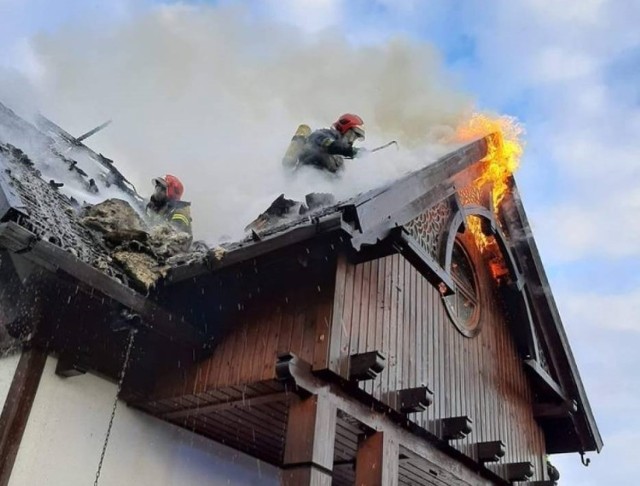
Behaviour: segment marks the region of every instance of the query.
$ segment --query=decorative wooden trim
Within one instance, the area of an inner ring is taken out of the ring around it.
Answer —
[[[32,348],[23,351],[18,364],[0,416],[0,486],[5,486],[9,484],[11,473],[21,442],[22,438],[43,371],[47,356],[45,352]]]
[[[376,432],[368,436],[363,436],[359,442],[356,456],[355,481],[355,485],[370,486],[397,486],[399,475],[399,447],[398,443],[389,439],[384,432]]]

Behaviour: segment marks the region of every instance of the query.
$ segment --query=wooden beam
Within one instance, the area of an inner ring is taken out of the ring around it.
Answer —
[[[401,254],[435,287],[442,290],[445,295],[450,295],[454,293],[456,288],[451,276],[442,267],[414,238],[403,230],[398,234],[397,241],[398,248]]]
[[[399,460],[399,444],[386,436],[384,432],[376,432],[368,436],[363,436],[358,444],[356,459],[356,473],[355,486],[398,486]]]
[[[348,390],[344,389],[345,381],[329,381],[313,374],[310,365],[289,352],[279,356],[276,366],[276,372],[278,379],[285,383],[302,396],[309,394],[316,394],[326,398],[338,409],[357,419],[362,424],[372,430],[384,432],[403,447],[403,453],[420,458],[446,484],[473,484],[479,486],[508,486],[507,482],[496,474],[455,449],[423,429],[406,420],[406,416],[392,410],[386,405],[364,392],[359,394],[357,386]]]
[[[283,463],[282,486],[330,486],[332,482],[332,474],[337,416],[337,410],[334,404],[322,396],[314,395],[291,405],[289,410]]]
[[[577,412],[577,403],[574,401],[569,401],[561,404],[549,403],[539,403],[533,405],[534,417],[539,420],[552,419],[567,418]]]
[[[265,395],[242,399],[231,400],[208,405],[195,406],[175,411],[168,412],[160,416],[165,419],[175,419],[189,416],[193,416],[207,414],[214,412],[220,412],[237,408],[249,408],[267,403],[280,402],[287,402],[298,398],[296,395],[288,392],[278,392]]]
[[[560,402],[567,402],[568,400],[566,395],[563,391],[558,383],[540,366],[538,362],[532,359],[524,360],[525,368],[531,376],[535,384],[548,396],[556,399]]]
[[[13,467],[20,445],[45,364],[47,355],[43,352],[36,349],[29,349],[23,351],[18,364],[0,416],[0,486],[8,485]]]

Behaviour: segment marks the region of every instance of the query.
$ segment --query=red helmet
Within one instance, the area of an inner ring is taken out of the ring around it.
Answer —
[[[350,129],[356,129],[356,131],[364,137],[363,121],[358,115],[352,114],[347,113],[340,116],[338,120],[332,126],[343,135]]]
[[[160,184],[166,188],[167,198],[171,200],[179,201],[184,193],[184,187],[181,181],[175,176],[167,174],[164,178],[157,178],[153,180],[155,184]]]

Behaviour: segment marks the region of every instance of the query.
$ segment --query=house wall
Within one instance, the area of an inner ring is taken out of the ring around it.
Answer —
[[[311,363],[315,361],[327,363],[331,319],[334,296],[334,276],[335,268],[331,266],[324,275],[302,274],[292,277],[283,278],[277,289],[271,293],[255,299],[243,309],[230,318],[229,329],[210,357],[196,366],[185,370],[186,375],[177,374],[163,379],[157,391],[158,397],[164,397],[196,395],[207,390],[249,384],[275,378],[275,369],[278,353],[292,352],[305,361]]]
[[[434,419],[466,415],[473,419],[473,431],[466,439],[450,442],[453,446],[472,456],[470,445],[477,442],[501,440],[507,445],[507,452],[502,462],[530,461],[535,466],[537,479],[543,479],[545,446],[542,431],[533,418],[531,391],[496,294],[496,285],[482,263],[473,245],[466,245],[477,271],[481,293],[481,330],[475,338],[464,337],[450,320],[437,290],[399,254],[359,264],[351,264],[342,259],[338,265],[330,363],[330,370],[347,377],[349,355],[375,350],[383,352],[387,359],[386,367],[375,380],[361,383],[361,388],[389,404],[387,393],[397,390],[427,385],[434,393],[434,403],[424,413],[411,415],[411,419],[433,433],[437,433]]]
[[[56,359],[49,357],[37,392],[12,473],[9,486],[18,486],[39,484],[68,486],[93,484],[116,391],[116,385],[90,374],[64,379],[55,375]],[[132,484],[176,485],[280,485],[279,470],[237,451],[127,407],[122,401],[118,408],[100,478],[100,486]],[[0,374],[8,367],[2,364]]]

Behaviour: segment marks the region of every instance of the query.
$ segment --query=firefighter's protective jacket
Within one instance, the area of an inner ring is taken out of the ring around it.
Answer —
[[[151,203],[147,204],[147,213],[150,217],[159,221],[164,221],[168,222],[178,230],[187,233],[192,234],[191,203],[183,201],[168,201],[166,204],[159,208]]]
[[[348,143],[337,130],[330,128],[315,130],[307,138],[298,160],[300,165],[309,165],[335,173],[342,169],[344,162],[344,157],[354,158],[357,151],[352,144]]]

